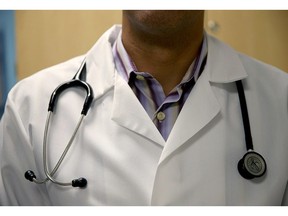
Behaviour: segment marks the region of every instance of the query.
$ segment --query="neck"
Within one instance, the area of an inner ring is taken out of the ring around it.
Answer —
[[[201,47],[203,36],[203,18],[199,17],[195,22],[193,26],[187,26],[186,28],[171,32],[160,32],[160,33],[148,31],[144,31],[141,29],[132,27],[127,19],[123,18],[123,25],[122,40],[125,48],[136,65],[138,70],[144,72],[149,72],[162,86],[163,90],[166,95],[178,84],[179,84],[191,64],[198,54],[199,50]]]

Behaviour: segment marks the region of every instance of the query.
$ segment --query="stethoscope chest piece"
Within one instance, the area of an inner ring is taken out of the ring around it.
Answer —
[[[266,170],[266,163],[264,159],[259,153],[252,151],[248,151],[239,162],[238,165],[238,170],[242,177],[247,179],[251,179],[263,176],[265,174]]]

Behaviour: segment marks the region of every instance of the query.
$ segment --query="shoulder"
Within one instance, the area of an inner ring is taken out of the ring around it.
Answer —
[[[22,88],[26,88],[31,85],[43,88],[43,87],[52,85],[56,86],[62,82],[73,78],[73,77],[79,68],[85,56],[90,56],[90,59],[94,60],[95,55],[100,55],[104,53],[110,52],[110,49],[108,49],[114,42],[118,35],[121,30],[121,25],[114,25],[104,33],[88,51],[85,55],[78,56],[53,66],[49,67],[37,72],[34,74],[20,81],[16,84],[12,90],[14,92]]]
[[[279,82],[280,85],[286,85],[287,87],[288,81],[288,74],[282,70],[274,66],[261,61],[254,58],[245,54],[239,52],[227,44],[212,36],[208,34],[208,38],[211,50],[210,51],[208,46],[208,52],[211,51],[213,52],[213,56],[216,60],[215,61],[221,62],[221,65],[218,67],[223,69],[223,65],[229,66],[230,74],[235,73],[231,71],[234,67],[234,70],[241,68],[246,72],[248,76],[247,79],[251,79],[261,81],[266,81],[275,84]],[[234,66],[230,64],[233,62]]]
[[[73,77],[81,63],[84,57],[85,56],[79,56],[56,65],[49,67],[37,72],[34,74],[17,82],[15,86],[12,89],[9,94],[10,97],[17,97],[17,95],[21,95],[21,98],[25,93],[29,95],[35,91],[45,93],[45,91],[50,91],[63,82]]]
[[[28,119],[39,112],[43,113],[47,111],[48,103],[48,99],[50,98],[51,94],[57,86],[73,77],[81,63],[84,57],[80,56],[56,65],[42,70],[18,82],[10,91],[7,98],[4,115],[7,112],[12,112],[20,116],[22,120],[24,119]]]
[[[260,76],[257,78],[262,79],[261,77],[266,78],[264,77],[268,77],[271,79],[279,79],[286,82],[287,84],[288,78],[288,73],[280,69],[275,66],[268,64],[254,58],[241,53],[238,53],[239,59],[241,60],[244,67],[247,72],[251,75],[253,75],[254,74]]]
[[[243,81],[246,82],[248,89],[252,90],[253,89],[257,90],[257,94],[258,98],[261,95],[266,102],[273,101],[279,105],[283,103],[287,111],[288,89],[288,74],[282,70],[272,65],[263,62],[243,54],[238,53],[239,57],[241,60],[242,64],[246,71],[248,75],[247,79]]]
[[[107,56],[111,58],[111,45],[119,33],[121,26],[116,25],[107,30],[96,42],[88,52],[84,55],[78,56],[57,65],[49,67],[38,72],[20,81],[13,87],[8,96],[8,100],[13,101],[17,104],[21,104],[25,99],[29,98],[29,102],[43,98],[49,98],[52,92],[56,87],[62,83],[72,79],[78,70],[81,64],[85,57],[90,60],[94,64],[99,65],[103,65],[107,58],[102,56]],[[95,57],[97,60],[100,55],[102,59],[95,62]]]

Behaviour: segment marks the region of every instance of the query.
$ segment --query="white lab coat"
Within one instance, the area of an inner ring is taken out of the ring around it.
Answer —
[[[55,177],[59,180],[67,182],[82,176],[88,179],[88,185],[86,189],[59,186],[49,182],[42,185],[37,185],[24,179],[24,172],[29,169],[33,170],[38,178],[44,178],[42,156],[43,133],[46,119],[48,102],[51,92],[61,83],[71,79],[79,67],[83,57],[79,57],[45,70],[19,82],[10,93],[7,102],[5,113],[1,121],[1,173],[0,184],[2,205],[276,205],[287,204],[285,192],[288,176],[288,120],[287,111],[288,75],[273,67],[266,65],[236,52],[215,38],[208,36],[208,55],[207,64],[183,108],[167,141],[164,140],[127,84],[117,73],[112,57],[111,46],[118,34],[120,27],[116,26],[107,31],[87,54],[87,80],[94,89],[95,98],[69,152]],[[80,90],[75,89],[64,92],[59,98],[49,133],[48,155],[50,170],[54,166],[66,145],[79,118],[85,94]],[[238,97],[234,81],[243,80],[250,118],[255,150],[264,156],[267,163],[267,172],[265,176],[255,180],[247,180],[240,176],[237,169],[237,163],[246,152],[243,126]]]

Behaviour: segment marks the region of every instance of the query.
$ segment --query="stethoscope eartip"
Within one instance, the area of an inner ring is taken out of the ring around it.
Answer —
[[[36,179],[36,176],[32,170],[27,170],[29,171],[26,171],[24,175],[26,179],[32,182],[33,182],[33,179]]]
[[[85,188],[87,185],[87,180],[84,178],[80,178],[72,180],[72,186],[74,187]]]

